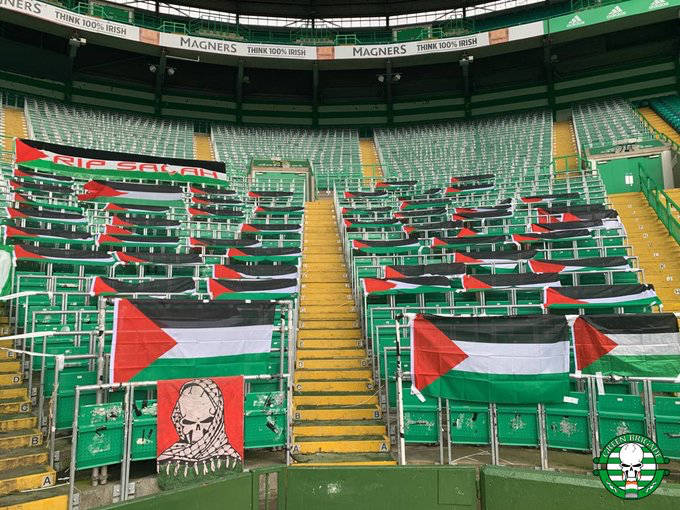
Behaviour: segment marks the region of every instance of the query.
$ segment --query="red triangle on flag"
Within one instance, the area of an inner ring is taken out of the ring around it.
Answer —
[[[29,251],[23,247],[19,245],[14,245],[14,255],[16,259],[43,259],[44,257]]]
[[[538,233],[545,233],[551,231],[547,228],[543,227],[538,224],[534,223],[535,224],[531,224],[531,232]]]
[[[97,296],[104,294],[117,294],[117,290],[103,282],[102,278],[98,276],[95,279],[92,286],[91,294]]]
[[[492,288],[492,286],[488,284],[481,281],[473,276],[468,275],[464,275],[462,281],[463,288],[466,290],[488,288]]]
[[[107,234],[130,235],[134,235],[135,234],[131,231],[114,225],[107,225],[106,224],[104,233]]]
[[[221,295],[227,293],[231,293],[235,291],[221,284],[215,279],[208,279],[208,291],[210,295],[211,299],[216,299]]]
[[[157,359],[177,345],[176,341],[154,322],[126,299],[122,299],[117,303],[116,316],[116,322],[114,326],[114,350],[112,362],[113,366],[113,382],[126,382],[150,365]]]
[[[584,304],[587,302],[568,297],[561,294],[557,288],[553,287],[546,288],[545,299],[544,307],[549,307],[550,305],[561,304]]]
[[[414,321],[413,336],[413,361],[414,385],[420,391],[448,372],[469,357],[465,352],[456,345],[454,341],[433,324],[419,314]]]
[[[364,281],[365,292],[368,294],[375,292],[386,291],[395,288],[397,285],[391,282],[379,279],[373,278],[365,278]]]
[[[386,266],[385,271],[385,278],[405,278],[406,276],[393,269],[391,266]]]
[[[238,272],[226,266],[222,265],[215,265],[213,270],[213,274],[214,278],[235,279],[241,279],[242,275]]]
[[[595,328],[582,318],[580,317],[575,320],[573,328],[574,342],[577,369],[582,370],[608,353],[615,348],[618,344]]]
[[[31,161],[47,158],[47,154],[27,144],[21,140],[17,138],[15,145],[16,159],[16,163]]]
[[[114,216],[112,219],[112,225],[133,227],[135,226],[133,223],[126,221],[118,216]]]
[[[537,260],[533,260],[533,259],[528,261],[530,268],[533,273],[559,273],[563,271],[566,266],[565,265],[550,261]]]
[[[256,232],[260,230],[251,224],[242,224],[241,229],[242,232]]]
[[[464,227],[457,233],[456,237],[459,238],[467,237],[476,236],[480,233],[472,229],[465,227]]]

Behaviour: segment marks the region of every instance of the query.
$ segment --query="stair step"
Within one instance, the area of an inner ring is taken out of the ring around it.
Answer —
[[[7,374],[16,373],[20,372],[21,366],[20,361],[4,359],[0,360],[0,374]]]
[[[325,421],[334,420],[373,420],[380,419],[381,415],[381,410],[376,406],[363,408],[338,407],[340,408],[323,408],[319,407],[308,409],[295,408],[294,413],[294,419],[297,421],[321,420]]]
[[[0,456],[0,472],[2,472],[21,467],[29,466],[33,465],[38,466],[47,464],[49,461],[47,450],[35,448],[36,447],[23,447],[23,448],[5,451],[4,450]]]
[[[293,434],[294,438],[298,438],[308,436],[320,436],[324,437],[331,436],[355,436],[378,435],[385,435],[385,425],[377,421],[361,420],[352,422],[346,420],[337,422],[333,421],[313,421],[297,423],[293,423]]]
[[[300,318],[302,321],[307,320],[320,320],[325,319],[330,327],[332,327],[333,322],[337,320],[358,320],[358,316],[356,312],[352,310],[354,307],[354,302],[346,303],[347,306],[337,308],[329,308],[325,306],[317,307],[307,306],[300,311]]]
[[[37,427],[37,417],[29,414],[22,414],[18,414],[4,415],[0,416],[0,431],[3,432],[15,431],[23,429],[31,429]]]
[[[298,358],[302,358],[303,351],[314,349],[346,349],[361,348],[363,344],[362,340],[352,339],[309,339],[305,340],[298,340],[297,345],[299,350],[298,353]]]
[[[351,291],[350,285],[346,282],[337,282],[331,283],[323,282],[325,283],[320,282],[318,283],[308,283],[302,285],[302,293],[311,292],[320,292],[327,293],[331,292],[336,293],[346,293]]]
[[[306,406],[328,406],[326,407],[343,406],[378,405],[378,395],[370,394],[326,394],[300,395],[296,394],[294,397],[294,403],[295,407]]]
[[[315,440],[306,437],[296,438],[292,448],[293,453],[309,454],[322,453],[352,453],[375,452],[389,452],[389,439],[385,436],[371,436],[365,439],[355,438],[349,437],[340,437],[337,441],[332,438],[314,438]]]
[[[322,453],[318,454],[299,454],[295,455],[293,466],[307,466],[311,467],[324,466],[376,466],[395,465],[396,463],[389,453],[354,453],[350,454],[346,453],[339,454],[327,453]]]
[[[0,373],[0,386],[4,386],[20,384],[22,381],[22,374],[17,372],[18,373]]]
[[[47,466],[29,466],[14,469],[0,473],[0,495],[6,495],[15,492],[52,486],[56,481],[56,472],[51,468]]]
[[[21,398],[28,397],[28,387],[21,385],[9,385],[11,386],[0,387],[0,399],[4,399]]]
[[[348,380],[348,379],[372,381],[372,374],[370,369],[335,370],[311,370],[303,369],[295,371],[295,382],[302,381],[329,381]]]
[[[325,306],[332,305],[337,307],[348,306],[354,309],[355,305],[351,292],[346,294],[313,294],[309,295],[302,293],[300,300],[300,306],[304,308],[313,305],[323,305]]]
[[[296,382],[295,387],[295,391],[300,394],[303,394],[307,392],[313,392],[317,393],[322,392],[348,392],[363,393],[373,390],[373,381],[361,380],[338,380],[334,381],[304,381]]]
[[[23,429],[11,431],[0,432],[0,450],[7,450],[28,447],[33,447],[40,446],[44,440],[42,434],[36,427],[31,429]]]
[[[364,349],[358,348],[355,345],[350,348],[344,349],[337,349],[325,348],[313,349],[308,346],[304,349],[298,351],[298,361],[318,360],[351,359],[366,359],[367,355]]]
[[[364,358],[348,358],[346,359],[310,359],[300,360],[296,362],[296,369],[324,370],[335,369],[353,369],[368,366],[368,361]]]
[[[352,328],[354,329],[322,330],[310,329],[312,330],[303,329],[298,332],[298,339],[302,340],[311,339],[361,339],[362,335],[361,330],[357,328]]]
[[[68,510],[68,485],[60,485],[54,487],[46,488],[36,492],[32,491],[12,494],[6,496],[0,497],[0,510]]]
[[[0,415],[14,414],[21,413],[26,413],[30,412],[31,406],[30,398],[29,400],[26,396],[23,397],[19,397],[3,399],[0,399]]]

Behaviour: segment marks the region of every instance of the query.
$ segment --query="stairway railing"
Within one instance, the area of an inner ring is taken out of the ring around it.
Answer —
[[[680,214],[680,206],[662,189],[658,185],[654,179],[638,164],[639,180],[641,189],[650,206],[655,212],[662,223],[666,228],[671,236],[680,244]]]
[[[672,150],[678,154],[680,154],[680,146],[666,135],[655,128],[645,116],[640,113],[639,109],[636,108],[634,109],[637,114],[643,121],[648,129],[652,132],[655,138],[664,142],[670,145]]]

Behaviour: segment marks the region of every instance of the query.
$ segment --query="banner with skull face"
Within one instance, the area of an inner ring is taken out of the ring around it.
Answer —
[[[158,382],[158,402],[157,459],[158,469],[167,475],[186,476],[190,469],[193,475],[210,475],[225,470],[241,470],[243,462],[244,439],[244,379],[240,377],[233,377],[167,380]]]

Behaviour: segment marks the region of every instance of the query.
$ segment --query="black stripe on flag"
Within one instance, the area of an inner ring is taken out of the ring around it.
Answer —
[[[49,248],[45,247],[28,245],[16,244],[15,247],[38,256],[39,258],[54,259],[76,259],[80,260],[85,259],[99,259],[104,260],[111,259],[111,255],[107,252],[87,250]]]
[[[653,285],[639,284],[633,284],[611,285],[603,284],[605,285],[589,285],[569,286],[561,287],[555,290],[565,297],[577,300],[610,298],[640,294],[646,291],[654,290]],[[579,306],[576,303],[575,307]],[[614,303],[612,306],[616,306]]]
[[[214,281],[218,283],[221,286],[233,292],[261,292],[282,289],[287,289],[293,287],[297,287],[298,283],[297,279],[279,278],[281,279],[239,279],[235,280],[229,279],[215,279]]]
[[[209,247],[248,247],[258,245],[262,242],[257,239],[253,238],[245,239],[223,239],[201,238],[195,238],[200,244]]]
[[[511,260],[515,261],[532,259],[538,253],[537,250],[499,250],[495,251],[481,251],[459,252],[463,255],[480,260]]]
[[[279,264],[275,265],[271,264],[257,264],[253,265],[237,264],[228,264],[220,266],[221,267],[239,274],[255,277],[271,277],[287,275],[293,275],[297,274],[298,270],[297,266],[286,264]]]
[[[551,215],[567,213],[579,214],[583,214],[592,213],[605,210],[606,206],[603,204],[590,204],[586,205],[564,206],[546,207],[541,208],[545,213]]]
[[[446,207],[439,207],[437,208],[427,209],[411,211],[406,211],[395,213],[395,217],[400,218],[407,218],[414,217],[429,216],[442,215],[446,213]]]
[[[18,210],[21,213],[33,218],[72,221],[85,220],[83,215],[71,213],[64,213],[46,210],[40,210],[29,206],[21,205]]]
[[[300,254],[300,249],[295,247],[271,248],[260,248],[244,247],[242,248],[238,248],[238,250],[249,256],[275,256],[296,255]]]
[[[492,288],[497,287],[513,287],[527,285],[546,285],[560,282],[559,274],[555,273],[539,274],[527,273],[521,274],[479,274],[471,275],[471,277],[483,283],[488,285]]]
[[[648,334],[675,333],[679,332],[677,317],[672,313],[632,314],[604,314],[582,315],[579,317],[604,334]]]
[[[150,193],[183,193],[183,189],[178,186],[159,184],[141,184],[125,182],[111,182],[100,180],[93,180],[92,182],[121,191],[143,192]]]
[[[33,237],[50,237],[74,240],[83,240],[92,239],[92,236],[86,232],[81,232],[60,228],[54,228],[48,229],[23,227],[13,224],[6,224],[8,228],[14,229],[18,232],[11,234],[8,231],[7,237],[12,237],[24,235]]]
[[[391,277],[388,272],[392,272],[403,275],[403,277],[418,277],[431,275],[434,276],[454,276],[464,274],[466,271],[465,264],[459,263],[434,263],[436,264],[414,265],[394,265],[386,266],[385,270],[387,278]]]
[[[111,293],[124,294],[147,293],[172,294],[183,293],[191,290],[195,290],[196,286],[194,279],[190,277],[168,278],[160,278],[136,282],[127,282],[122,280],[103,277],[97,277],[93,283],[93,293],[97,295]]]

